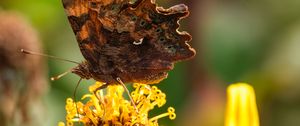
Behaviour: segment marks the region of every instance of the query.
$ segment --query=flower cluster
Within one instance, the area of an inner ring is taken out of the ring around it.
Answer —
[[[131,92],[131,96],[135,104],[136,105],[132,105],[131,102],[123,97],[124,89],[121,85],[112,85],[108,86],[105,90],[98,90],[104,83],[96,82],[95,84],[89,87],[90,94],[84,95],[81,100],[88,100],[84,103],[79,101],[75,103],[73,99],[69,98],[66,101],[66,108],[67,114],[66,116],[67,126],[73,126],[77,122],[86,125],[108,126],[112,125],[117,126],[136,126],[134,125],[158,126],[158,119],[168,116],[171,120],[176,118],[175,109],[171,107],[168,108],[168,112],[161,114],[151,118],[148,117],[148,112],[156,106],[161,107],[166,103],[166,95],[160,90],[155,86],[151,86],[143,84],[133,84],[134,89],[135,90]],[[61,121],[58,126],[64,126],[65,124]]]

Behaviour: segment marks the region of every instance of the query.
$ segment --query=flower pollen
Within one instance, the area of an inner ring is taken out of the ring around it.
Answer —
[[[99,88],[105,83],[97,82],[95,84],[90,86],[89,89],[90,94],[86,94],[80,99],[82,100],[75,103],[72,98],[67,98],[65,108],[67,113],[66,117],[66,126],[72,126],[76,123],[81,123],[88,126],[92,125],[103,126],[108,126],[112,125],[117,126],[158,126],[158,119],[165,117],[168,117],[172,120],[176,118],[175,109],[171,107],[169,107],[167,112],[153,117],[149,118],[148,114],[150,110],[154,109],[155,106],[162,107],[166,102],[166,95],[160,90],[155,86],[151,86],[144,84],[133,84],[134,91],[131,92],[131,96],[136,106],[136,108],[131,104],[130,100],[127,100],[123,97],[124,89],[121,85],[109,85],[105,91]],[[65,123],[59,122],[58,126],[64,126]],[[80,102],[84,100],[88,102]]]

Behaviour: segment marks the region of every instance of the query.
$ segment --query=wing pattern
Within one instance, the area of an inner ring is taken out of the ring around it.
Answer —
[[[80,49],[88,64],[89,70],[93,76],[93,78],[99,81],[112,82],[113,84],[114,77],[120,77],[125,82],[156,83],[167,77],[167,71],[173,69],[174,62],[190,59],[195,55],[195,51],[187,42],[191,41],[191,36],[186,32],[178,32],[179,20],[189,15],[188,7],[182,4],[181,4],[165,9],[156,5],[154,0],[138,0],[135,2],[131,2],[128,0],[63,0],[63,4],[67,14],[69,21],[76,36]]]

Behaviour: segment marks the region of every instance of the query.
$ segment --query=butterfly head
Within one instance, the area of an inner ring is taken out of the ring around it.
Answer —
[[[84,62],[83,62],[77,66],[72,69],[72,73],[76,74],[82,78],[84,79],[88,79],[92,78],[92,77],[89,70],[89,65],[86,61]]]

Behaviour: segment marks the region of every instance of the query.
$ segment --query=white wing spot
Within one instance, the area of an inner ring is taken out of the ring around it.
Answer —
[[[142,44],[144,38],[141,38],[138,42],[134,41],[133,43],[134,45],[138,45]]]

